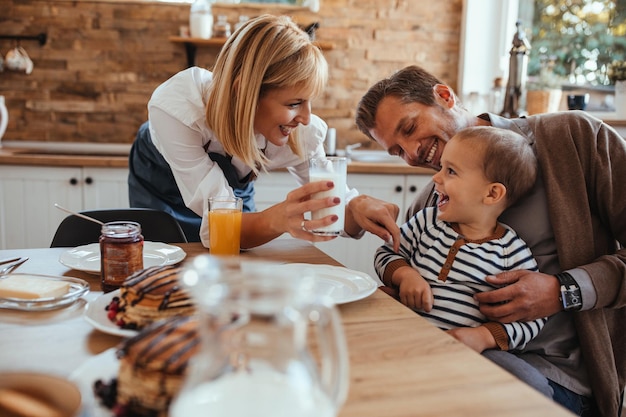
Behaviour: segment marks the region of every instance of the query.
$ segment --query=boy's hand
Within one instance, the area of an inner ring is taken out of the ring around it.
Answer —
[[[421,309],[427,312],[431,311],[434,301],[432,291],[427,281],[415,270],[411,267],[403,267],[394,272],[393,281],[398,283],[399,289],[399,298],[402,303],[411,308],[417,309]]]
[[[480,353],[487,349],[497,348],[496,342],[490,331],[485,326],[479,326],[474,328],[464,327],[449,330],[446,332],[456,339],[477,352]]]

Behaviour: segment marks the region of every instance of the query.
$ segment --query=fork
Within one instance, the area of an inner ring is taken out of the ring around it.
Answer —
[[[5,266],[1,269],[0,270],[0,276],[6,274],[10,272],[14,269],[18,267],[29,259],[28,257],[23,257],[25,258],[19,258],[15,261]]]

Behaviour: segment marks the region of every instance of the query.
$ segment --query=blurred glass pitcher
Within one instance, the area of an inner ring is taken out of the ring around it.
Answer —
[[[195,258],[190,267],[185,271],[183,281],[196,300],[199,312],[201,347],[191,364],[185,383],[170,407],[170,417],[194,417],[198,416],[227,417],[249,416],[266,417],[334,417],[345,400],[348,386],[348,356],[339,314],[332,304],[315,296],[312,277],[304,270],[297,276],[286,276],[276,264],[239,259],[223,259],[206,255]]]

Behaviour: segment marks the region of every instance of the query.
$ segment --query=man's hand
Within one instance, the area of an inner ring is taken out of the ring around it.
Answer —
[[[562,306],[559,300],[560,288],[559,282],[554,276],[542,273],[525,270],[517,270],[501,273],[496,276],[485,277],[488,282],[501,288],[486,292],[478,293],[473,297],[479,302],[480,311],[490,320],[506,323],[517,321],[530,321],[553,315],[562,310]]]
[[[359,195],[351,200],[346,208],[345,230],[349,235],[354,236],[358,234],[362,229],[376,235],[386,242],[393,242],[394,251],[398,252],[400,241],[400,230],[396,223],[399,212],[399,207],[395,204],[386,202],[366,195]]]

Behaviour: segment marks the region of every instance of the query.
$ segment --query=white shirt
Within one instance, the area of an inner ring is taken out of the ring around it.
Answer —
[[[219,165],[209,158],[208,152],[226,154],[220,141],[206,124],[205,113],[205,102],[212,79],[212,73],[204,68],[192,67],[178,73],[162,84],[154,91],[148,105],[150,134],[153,143],[169,165],[186,206],[203,218],[199,236],[204,246],[209,248],[209,237],[207,209],[209,196],[234,195]],[[271,144],[261,135],[256,135],[257,147],[265,149],[265,156],[269,159],[268,170],[287,168],[296,178],[300,185],[308,183],[308,159],[325,155],[323,147],[327,126],[323,120],[312,114],[308,126],[298,125],[299,133],[304,147],[305,159],[300,159],[287,145],[279,147]],[[236,157],[232,157],[232,163],[241,179],[252,170]],[[346,198],[347,202],[359,193],[353,189],[347,191]]]

